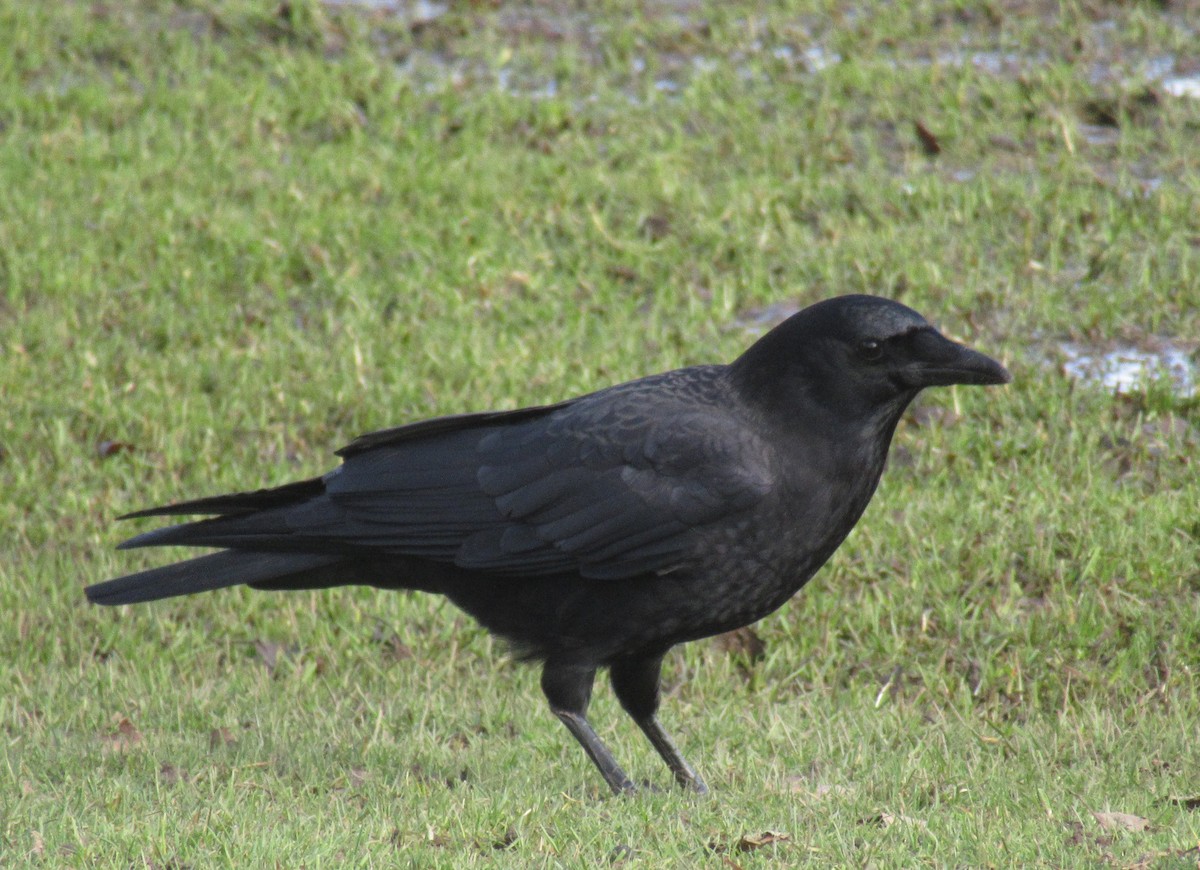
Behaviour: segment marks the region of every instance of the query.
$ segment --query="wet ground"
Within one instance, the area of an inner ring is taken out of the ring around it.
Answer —
[[[427,0],[324,0],[330,13],[366,15],[380,50],[393,56],[396,74],[428,92],[483,88],[536,100],[562,97],[580,103],[616,93],[635,105],[652,92],[658,100],[680,96],[699,75],[732,71],[744,82],[781,76],[812,80],[846,60],[839,35],[865,26],[867,13],[852,4],[826,15],[782,17],[766,14],[748,29],[754,36],[731,45],[715,37],[719,8],[692,0],[660,0],[638,4],[636,25],[628,29],[608,10],[600,14],[584,3],[558,2],[460,4]],[[906,70],[972,69],[986,75],[1019,81],[1070,66],[1095,87],[1097,97],[1075,107],[1078,116],[1062,130],[1070,148],[1090,149],[1097,179],[1136,196],[1150,196],[1165,183],[1177,183],[1153,159],[1125,162],[1121,154],[1122,124],[1164,102],[1200,100],[1200,5],[1189,3],[1146,4],[1145,20],[1165,26],[1166,37],[1149,39],[1100,3],[1083,11],[1090,21],[1070,45],[1056,41],[1061,6],[1034,0],[961,9],[933,25],[930,39],[882,40],[870,58],[854,57],[853,61]],[[1094,341],[1075,336],[1043,339],[1030,350],[1030,358],[1066,377],[1116,393],[1136,392],[1157,384],[1186,399],[1197,395],[1197,342],[1188,337],[1148,335],[1133,341]],[[734,325],[753,334],[762,333],[800,308],[794,300],[742,312]],[[940,171],[957,183],[971,182],[978,170],[944,161]],[[942,151],[938,136],[917,122],[916,135],[929,157]],[[595,68],[595,80],[579,75],[580,58]],[[1019,153],[1023,146],[1015,140],[995,144]],[[1018,19],[1035,27],[1013,27]]]
[[[1142,346],[1120,343],[1109,346],[1093,346],[1066,340],[1057,345],[1058,364],[1065,375],[1073,380],[1097,384],[1114,393],[1125,394],[1143,391],[1155,385],[1163,385],[1178,397],[1191,398],[1197,395],[1196,348],[1186,349],[1167,339],[1150,339]]]
[[[509,93],[533,96],[558,94],[563,84],[555,76],[534,75],[513,58],[497,64],[473,60],[464,28],[483,23],[501,38],[526,47],[539,43],[549,55],[573,51],[602,65],[610,51],[615,21],[611,13],[593,14],[586,4],[563,2],[453,4],[424,0],[324,0],[330,11],[359,11],[380,24],[379,41],[398,54],[396,72],[429,89],[487,83]],[[959,10],[961,32],[953,45],[892,45],[871,60],[899,68],[970,66],[992,75],[1016,77],[1062,61],[1067,54],[1072,62],[1086,65],[1088,78],[1095,84],[1147,85],[1166,97],[1200,99],[1200,50],[1174,51],[1169,45],[1151,55],[1131,45],[1131,34],[1097,8],[1086,37],[1076,46],[1013,44],[1000,25],[1013,14],[1054,21],[1060,16],[1057,3],[1002,3],[1000,11]],[[801,20],[781,29],[764,16],[762,37],[728,50],[712,42],[709,18],[715,9],[695,0],[659,0],[640,4],[640,15],[664,25],[664,33],[642,43],[627,72],[633,78],[651,72],[655,88],[669,94],[683,89],[693,75],[732,62],[747,79],[759,73],[762,61],[815,75],[845,59],[836,48],[838,29],[854,26],[865,13],[850,6],[823,19]],[[1185,3],[1163,5],[1160,14],[1174,25],[1183,41],[1200,38],[1200,11]],[[418,39],[414,45],[395,39],[396,27],[405,28]]]

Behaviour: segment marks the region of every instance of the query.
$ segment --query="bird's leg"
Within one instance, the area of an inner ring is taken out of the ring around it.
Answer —
[[[541,685],[553,712],[566,726],[588,755],[615,794],[636,792],[637,788],[616,761],[611,752],[595,732],[586,717],[595,675],[595,668],[557,666],[547,663],[543,669]]]
[[[664,729],[655,714],[643,719],[636,720],[639,726],[671,770],[678,784],[699,794],[707,794],[708,787],[700,776],[682,756],[671,737]]]
[[[619,660],[610,667],[610,675],[615,694],[623,707],[638,725],[670,769],[679,785],[702,794],[708,791],[706,784],[682,756],[671,738],[663,728],[656,715],[660,700],[659,687],[662,655],[648,657],[632,657]]]

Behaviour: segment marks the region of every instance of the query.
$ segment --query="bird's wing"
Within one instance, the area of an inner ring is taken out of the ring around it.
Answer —
[[[496,423],[510,424],[524,420],[534,419],[574,403],[578,399],[569,399],[558,403],[527,407],[515,410],[478,412],[450,415],[421,420],[396,427],[376,431],[358,437],[336,453],[343,458],[354,456],[373,449],[411,442],[438,434]]]
[[[488,529],[466,540],[456,560],[464,566],[518,572],[527,552],[539,557],[552,553],[586,577],[613,578],[670,570],[687,554],[690,532],[753,507],[772,485],[764,446],[736,421],[717,411],[687,411],[613,421],[607,426],[594,426],[589,414],[565,415],[533,438],[532,450],[501,438],[481,444],[486,460],[479,470],[479,484],[493,499],[508,523],[502,530]]]
[[[134,516],[206,513],[220,516],[147,532],[124,543],[123,548],[176,544],[271,552],[409,555],[505,575],[579,574],[591,578],[620,578],[670,570],[688,559],[695,531],[750,510],[770,489],[774,480],[769,449],[741,420],[718,407],[677,400],[646,390],[642,400],[615,389],[556,406],[437,419],[366,437],[342,452],[343,465],[321,478],[269,490],[215,497],[142,512]]]
[[[437,437],[374,448],[349,456],[339,472],[326,478],[327,496],[339,510],[336,524],[317,503],[310,523],[297,511],[288,521],[303,533],[342,536],[360,545],[452,562],[464,568],[514,575],[576,573],[595,578],[617,578],[670,570],[687,556],[691,531],[752,508],[772,486],[769,456],[764,444],[737,420],[721,410],[652,407],[631,415],[621,404],[599,401],[580,404],[511,425],[491,425],[439,432]]]

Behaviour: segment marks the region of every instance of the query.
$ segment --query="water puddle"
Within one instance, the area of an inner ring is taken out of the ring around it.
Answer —
[[[814,76],[843,60],[840,55],[821,46],[756,40],[746,48],[725,53],[706,51],[707,29],[700,0],[652,0],[644,9],[677,26],[679,46],[661,48],[650,54],[633,58],[627,71],[616,74],[618,88],[629,102],[640,105],[652,91],[668,99],[678,99],[695,79],[729,65],[748,81],[770,75],[770,64],[783,65]],[[558,98],[571,89],[568,82],[535,71],[539,64],[513,59],[497,65],[445,45],[434,48],[407,45],[394,69],[397,75],[425,92],[472,87],[492,88],[507,94],[538,99]],[[602,68],[612,23],[584,6],[516,3],[498,8],[490,21],[508,41],[527,46],[541,46],[544,62],[554,58],[566,44]],[[454,8],[448,0],[320,0],[329,9],[357,9],[375,15],[384,15],[415,32],[438,22]],[[593,100],[596,94],[583,94],[580,99]]]
[[[641,69],[633,69],[634,80],[649,66],[655,78],[642,84],[664,96],[676,97],[689,85],[691,78],[729,63],[746,79],[765,74],[763,60],[816,75],[843,61],[841,55],[821,45],[759,39],[745,49],[725,56],[671,49],[655,53],[653,65],[640,58]],[[481,84],[515,95],[543,99],[559,96],[561,82],[512,69],[490,70],[481,61],[467,62],[448,49],[416,50],[397,66],[397,73],[427,91]],[[1200,74],[1170,53],[1131,57],[1119,45],[1117,21],[1105,20],[1092,24],[1090,35],[1099,57],[1091,61],[1088,74],[1094,84],[1141,81],[1157,86],[1163,94],[1176,98],[1200,99]],[[519,41],[568,42],[600,62],[608,28],[602,17],[596,16],[585,6],[517,3],[498,6],[496,19],[501,29]],[[971,67],[992,76],[1017,77],[1053,63],[1053,56],[1046,51],[977,46],[965,41],[959,46],[882,58],[898,68],[932,67]],[[438,22],[452,10],[452,0],[320,0],[331,9],[358,9],[388,16],[415,30]],[[677,24],[682,34],[704,33],[703,4],[697,0],[652,0],[645,8]],[[1111,144],[1112,134],[1089,127],[1084,136],[1095,144]],[[637,81],[626,90],[631,101],[639,102]]]
[[[805,307],[796,300],[786,300],[746,310],[739,315],[733,322],[733,327],[745,331],[752,336],[757,336],[765,333]]]
[[[1081,123],[1077,125],[1077,130],[1086,142],[1092,145],[1099,146],[1113,147],[1119,144],[1121,136],[1120,128],[1114,126],[1101,124]]]
[[[1193,354],[1166,340],[1161,340],[1148,347],[1121,344],[1100,348],[1075,342],[1062,342],[1056,346],[1061,359],[1061,369],[1067,377],[1084,383],[1100,385],[1110,392],[1124,394],[1141,392],[1154,383],[1166,382],[1177,397],[1190,398],[1197,395],[1199,377]]]
[[[1175,76],[1162,79],[1161,84],[1164,92],[1173,97],[1182,98],[1200,99],[1200,74],[1188,76]]]
[[[430,23],[444,16],[451,9],[448,3],[431,2],[431,0],[323,0],[324,5],[334,8],[357,8],[369,12],[385,12],[390,13],[409,26],[418,26]]]
[[[955,67],[964,67],[969,66],[994,76],[1017,76],[1046,65],[1049,61],[1048,54],[1041,52],[1031,54],[991,50],[968,50],[956,49],[940,53],[931,60],[934,66]]]

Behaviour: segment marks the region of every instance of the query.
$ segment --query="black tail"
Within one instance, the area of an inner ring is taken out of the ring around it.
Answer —
[[[87,587],[85,593],[91,602],[103,605],[129,604],[206,591],[242,584],[284,589],[319,588],[346,582],[341,564],[346,560],[342,556],[298,553],[264,553],[229,550],[125,576]]]
[[[241,515],[281,507],[289,507],[320,496],[325,492],[324,478],[313,478],[277,487],[204,498],[132,512],[124,515],[119,519],[129,519],[162,516],[207,515]]]
[[[250,536],[257,531],[260,542],[267,537],[266,531],[273,533],[272,541],[286,535],[286,523],[281,523],[279,509],[293,508],[324,493],[323,479],[315,478],[271,489],[217,496],[140,511],[122,518],[177,515],[218,514],[218,518],[182,524],[144,533],[119,545],[125,548],[173,543],[210,547],[198,530],[210,531],[214,526],[228,533],[229,526],[244,533],[226,545],[233,549],[113,579],[84,589],[90,602],[106,605],[130,604],[244,584],[269,589],[321,588],[347,582],[346,556],[332,554],[288,552],[289,547],[265,545],[256,550]]]

